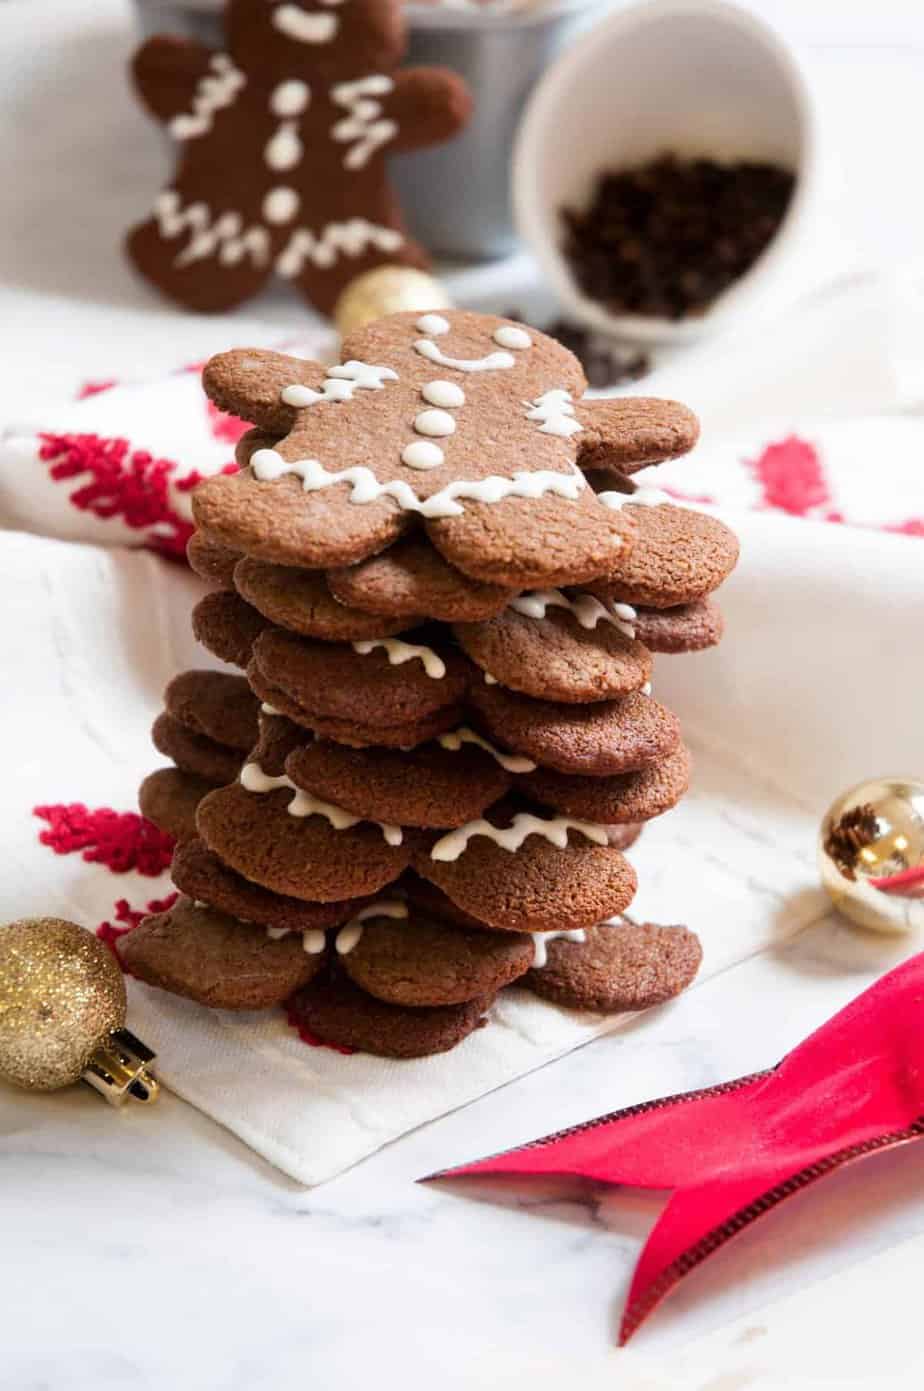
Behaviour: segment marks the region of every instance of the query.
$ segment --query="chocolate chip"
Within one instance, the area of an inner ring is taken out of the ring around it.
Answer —
[[[795,179],[790,171],[769,163],[746,161],[726,165],[710,159],[685,160],[668,153],[643,166],[601,174],[586,210],[562,209],[565,254],[581,290],[613,313],[662,317],[677,320],[703,313],[716,298],[755,263],[777,231],[791,200]]]

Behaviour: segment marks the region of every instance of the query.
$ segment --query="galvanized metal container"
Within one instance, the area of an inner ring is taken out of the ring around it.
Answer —
[[[515,133],[524,104],[538,78],[575,30],[594,12],[584,0],[557,0],[531,9],[501,13],[486,9],[453,9],[427,5],[408,5],[409,64],[437,64],[449,67],[466,78],[476,100],[473,118],[466,130],[454,140],[433,149],[395,157],[390,165],[413,233],[432,253],[464,260],[484,260],[508,255],[516,245],[510,197],[510,158]],[[219,16],[224,0],[135,0],[143,33],[185,33],[218,47],[223,41]]]

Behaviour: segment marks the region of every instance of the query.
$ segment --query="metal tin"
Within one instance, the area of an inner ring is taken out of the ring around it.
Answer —
[[[395,157],[389,164],[413,234],[434,254],[467,260],[489,260],[509,254],[517,244],[510,198],[510,156],[521,111],[537,79],[570,36],[586,19],[589,7],[580,0],[560,0],[537,9],[499,13],[486,10],[440,8],[420,5],[408,7],[408,64],[440,64],[464,76],[475,98],[474,114],[468,128],[454,140],[432,149]],[[142,33],[185,33],[217,48],[223,44],[220,16],[224,0],[135,0]]]

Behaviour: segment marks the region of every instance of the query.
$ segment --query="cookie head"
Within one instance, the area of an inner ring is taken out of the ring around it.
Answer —
[[[226,19],[228,47],[236,59],[247,62],[253,71],[272,76],[286,76],[304,72],[361,76],[395,67],[403,55],[405,45],[402,9],[388,0],[255,0],[229,0]]]

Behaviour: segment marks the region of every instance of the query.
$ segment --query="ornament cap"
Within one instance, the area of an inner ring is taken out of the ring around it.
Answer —
[[[385,265],[366,272],[352,281],[342,293],[334,308],[333,319],[342,336],[378,319],[397,312],[432,311],[451,307],[452,302],[442,284],[431,275],[414,267],[394,265]]]
[[[127,1029],[114,1030],[91,1056],[82,1074],[83,1080],[97,1091],[109,1104],[118,1107],[130,1099],[146,1104],[155,1103],[159,1094],[159,1083],[148,1067],[157,1055]]]

